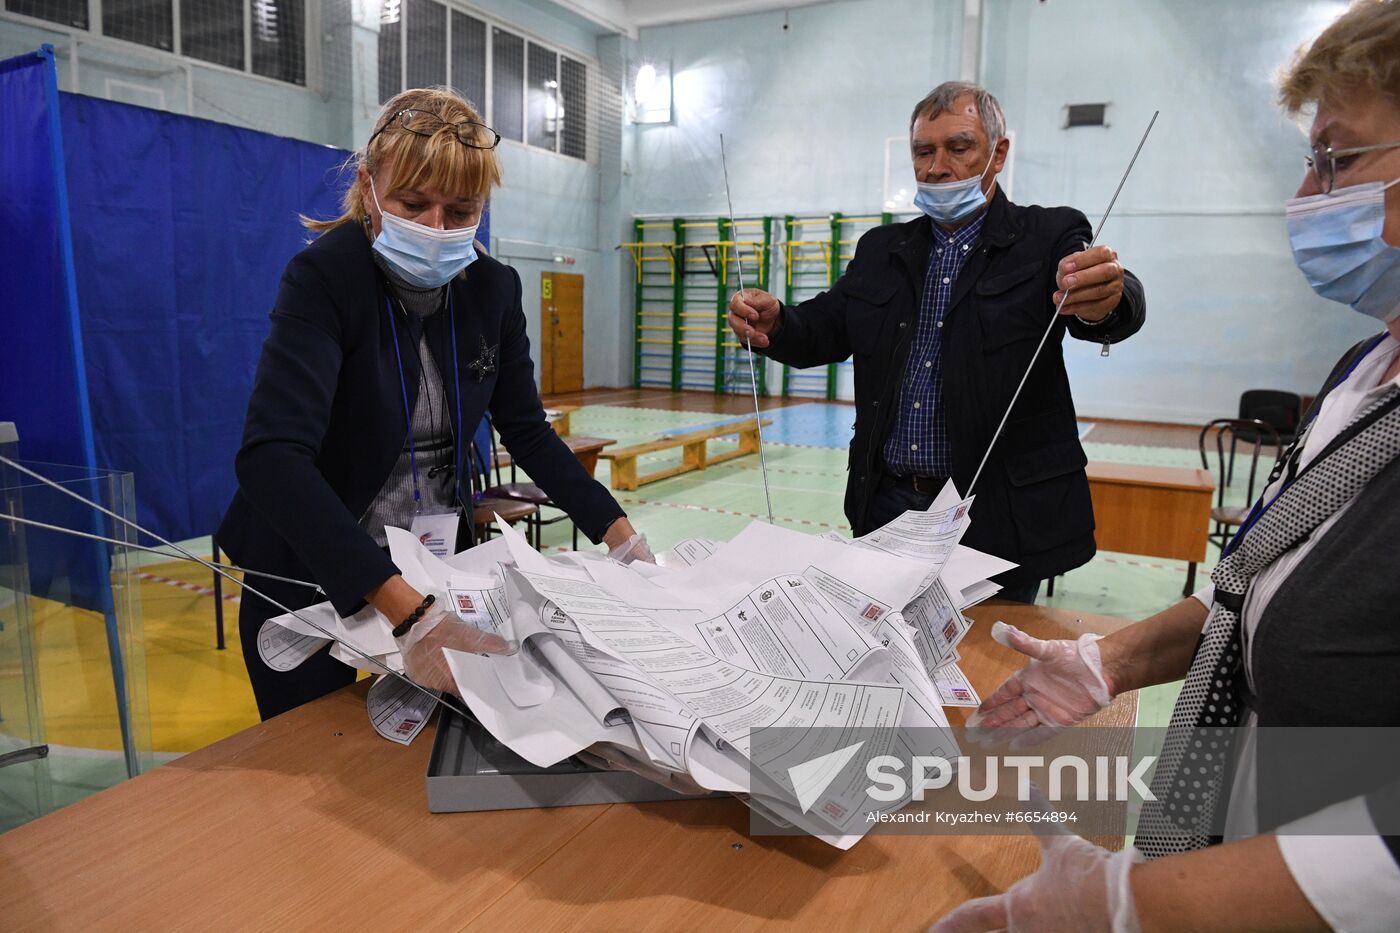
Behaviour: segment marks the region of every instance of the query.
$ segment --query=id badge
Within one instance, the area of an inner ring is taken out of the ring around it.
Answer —
[[[414,516],[410,531],[430,553],[439,558],[446,558],[453,555],[458,532],[459,515],[455,512],[436,514],[419,514]]]

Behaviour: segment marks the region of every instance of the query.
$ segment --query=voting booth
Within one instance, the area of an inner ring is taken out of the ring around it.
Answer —
[[[114,785],[154,766],[147,689],[144,635],[136,563],[125,545],[135,535],[116,518],[95,511],[68,495],[80,495],[116,516],[134,517],[133,477],[128,473],[14,459],[16,444],[2,441],[15,433],[0,431],[0,454],[16,465],[0,464],[0,501],[11,520],[0,520],[0,830],[16,826],[69,802],[73,794]],[[66,690],[42,694],[41,667],[63,674]],[[45,713],[66,719],[62,731],[45,730]],[[32,469],[57,483],[57,488],[42,484],[25,472]],[[79,529],[90,538],[60,533],[44,526]],[[36,553],[44,557],[39,569],[31,559]],[[63,715],[81,709],[83,716]]]

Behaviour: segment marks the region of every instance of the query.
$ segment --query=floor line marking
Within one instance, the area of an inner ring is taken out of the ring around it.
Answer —
[[[212,588],[190,582],[162,576],[143,571],[136,571],[133,575],[142,580],[175,587],[204,596],[214,597],[215,592]],[[240,602],[240,597],[235,594],[227,593],[222,595],[222,599],[226,602],[236,603]]]
[[[1184,566],[1175,566],[1146,561],[1141,561],[1129,559],[1121,559],[1096,555],[1094,559],[1106,563],[1171,571],[1186,573],[1188,568]]]

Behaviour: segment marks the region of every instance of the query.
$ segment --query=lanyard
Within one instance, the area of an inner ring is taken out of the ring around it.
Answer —
[[[390,299],[386,297],[386,309],[388,313],[395,352],[407,428],[415,514],[421,513],[421,492],[416,463],[416,447],[413,435],[412,411],[410,405],[394,313]],[[460,443],[462,423],[462,414],[455,320],[455,308],[449,287],[448,292],[448,304],[451,332],[453,371],[456,384],[456,416],[457,428],[454,440],[454,479],[458,501],[464,503],[461,493],[461,466]]]
[[[1291,468],[1290,473],[1274,496],[1265,505],[1263,494],[1256,502],[1246,520],[1232,538],[1222,554],[1222,558],[1232,553],[1237,545],[1247,533],[1293,484],[1297,477]],[[1376,336],[1351,363],[1345,371],[1327,387],[1325,394],[1329,394],[1347,380],[1358,366],[1383,340],[1386,334],[1382,333]],[[1292,450],[1285,459],[1296,463],[1295,457],[1301,450]],[[1303,438],[1300,432],[1299,441]]]
[[[448,292],[448,304],[453,365],[453,371],[456,407],[456,436],[454,440],[454,480],[458,502],[465,508],[469,499],[463,496],[461,479],[462,475],[462,413],[461,384],[459,368],[457,334],[455,324],[455,309],[449,285]]]

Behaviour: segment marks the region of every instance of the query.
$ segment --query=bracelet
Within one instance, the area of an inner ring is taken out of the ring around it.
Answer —
[[[391,635],[396,638],[402,638],[417,622],[421,620],[426,612],[435,603],[435,596],[431,593],[426,596],[417,608],[403,621],[393,628]]]
[[[1073,315],[1078,322],[1088,327],[1100,327],[1105,326],[1113,321],[1118,312],[1116,308],[1104,317],[1096,321],[1085,320],[1077,314]]]

